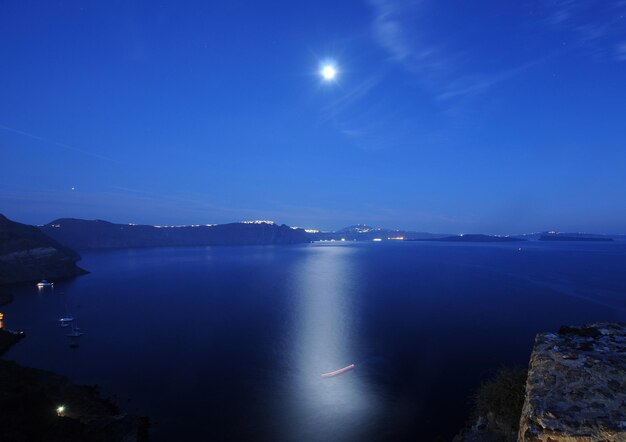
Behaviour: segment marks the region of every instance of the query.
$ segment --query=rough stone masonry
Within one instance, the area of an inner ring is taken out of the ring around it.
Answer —
[[[597,323],[580,327],[561,327],[558,333],[542,333],[537,335],[530,362],[525,401],[520,422],[519,441],[528,442],[591,442],[602,441],[607,442],[626,441],[626,324]]]

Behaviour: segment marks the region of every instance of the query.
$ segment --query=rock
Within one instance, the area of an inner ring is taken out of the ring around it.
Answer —
[[[626,441],[626,324],[598,323],[580,327],[561,327],[558,334],[544,333],[537,335],[530,363],[518,440],[524,442],[611,442]]]

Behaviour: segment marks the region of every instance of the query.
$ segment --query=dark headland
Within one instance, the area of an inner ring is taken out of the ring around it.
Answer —
[[[55,441],[78,442],[122,441],[144,441],[148,439],[148,419],[124,414],[111,402],[100,397],[97,387],[76,385],[66,378],[50,372],[22,366],[14,362],[0,358],[0,440],[7,442]],[[0,214],[0,306],[12,302],[13,296],[10,292],[11,284],[42,279],[60,279],[85,274],[75,263],[81,258],[76,252],[52,239],[35,227],[13,222]],[[2,320],[0,316],[0,356],[26,336],[23,332],[3,329]]]
[[[81,256],[73,250],[51,238],[36,227],[23,224],[12,221],[0,214],[0,285],[45,279],[57,278],[65,278],[83,274],[87,272],[76,265]]]

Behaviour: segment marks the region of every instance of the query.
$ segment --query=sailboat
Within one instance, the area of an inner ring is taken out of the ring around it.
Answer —
[[[66,334],[66,336],[72,338],[79,337],[83,335],[84,335],[76,325],[75,327],[75,323],[73,320],[71,323],[72,330],[71,333]]]
[[[67,304],[65,304],[65,316],[61,317],[59,320],[61,327],[67,327],[71,324],[70,323],[74,321],[74,317],[69,314],[68,313]]]

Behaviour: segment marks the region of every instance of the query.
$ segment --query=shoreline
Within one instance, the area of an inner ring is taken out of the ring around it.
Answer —
[[[4,358],[4,353],[24,338],[24,334],[16,334],[0,328],[0,425],[4,439],[8,442],[25,442],[33,440],[61,440],[69,442],[110,441],[128,441],[147,442],[150,438],[149,434],[150,422],[148,417],[125,414],[109,399],[101,397],[97,385],[91,386],[75,384],[68,378],[49,371],[26,367]]]

